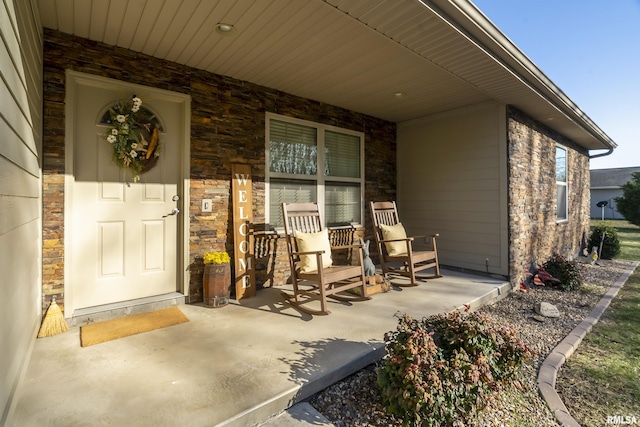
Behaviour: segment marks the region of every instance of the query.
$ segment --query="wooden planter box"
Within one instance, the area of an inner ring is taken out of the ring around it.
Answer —
[[[367,288],[367,292],[369,296],[380,293],[384,293],[389,291],[391,286],[389,282],[384,280],[383,275],[377,275],[365,277],[368,281]],[[362,296],[361,288],[353,288],[348,290],[350,292],[359,296]]]

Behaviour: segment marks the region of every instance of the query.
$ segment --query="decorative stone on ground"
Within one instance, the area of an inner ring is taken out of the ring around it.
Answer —
[[[535,305],[535,309],[536,313],[542,316],[552,318],[556,318],[560,316],[560,313],[557,307],[549,303],[545,302],[537,302]]]

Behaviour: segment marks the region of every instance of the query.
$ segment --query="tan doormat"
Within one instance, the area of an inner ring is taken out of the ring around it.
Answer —
[[[89,324],[80,328],[80,334],[81,346],[84,347],[101,343],[149,331],[188,322],[189,320],[179,308],[174,306],[169,308],[125,317],[106,321]]]

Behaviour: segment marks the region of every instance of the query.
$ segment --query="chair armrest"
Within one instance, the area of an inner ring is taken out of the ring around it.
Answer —
[[[405,238],[396,239],[384,240],[380,240],[381,243],[394,242],[401,242],[412,241],[415,239],[412,237],[409,237]]]
[[[430,239],[435,239],[433,238],[439,237],[439,234],[435,233],[437,234],[423,235],[412,236],[409,238],[416,239],[423,239],[426,241]]]
[[[324,253],[326,251],[320,250],[318,251],[314,251],[298,252],[294,251],[290,253],[293,255],[299,255],[297,256],[304,255],[319,255]]]
[[[351,249],[360,249],[361,247],[362,246],[358,244],[355,244],[351,245],[344,245],[332,246],[331,248],[332,250]]]

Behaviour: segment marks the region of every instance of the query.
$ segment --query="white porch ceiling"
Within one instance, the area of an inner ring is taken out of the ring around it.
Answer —
[[[401,122],[491,100],[513,105],[589,149],[605,149],[616,145],[551,82],[467,0],[74,0],[38,0],[41,22],[45,27],[283,91],[395,122]],[[233,36],[221,36],[213,29],[218,22],[232,24],[237,29]],[[402,97],[393,96],[397,92],[405,93]]]

